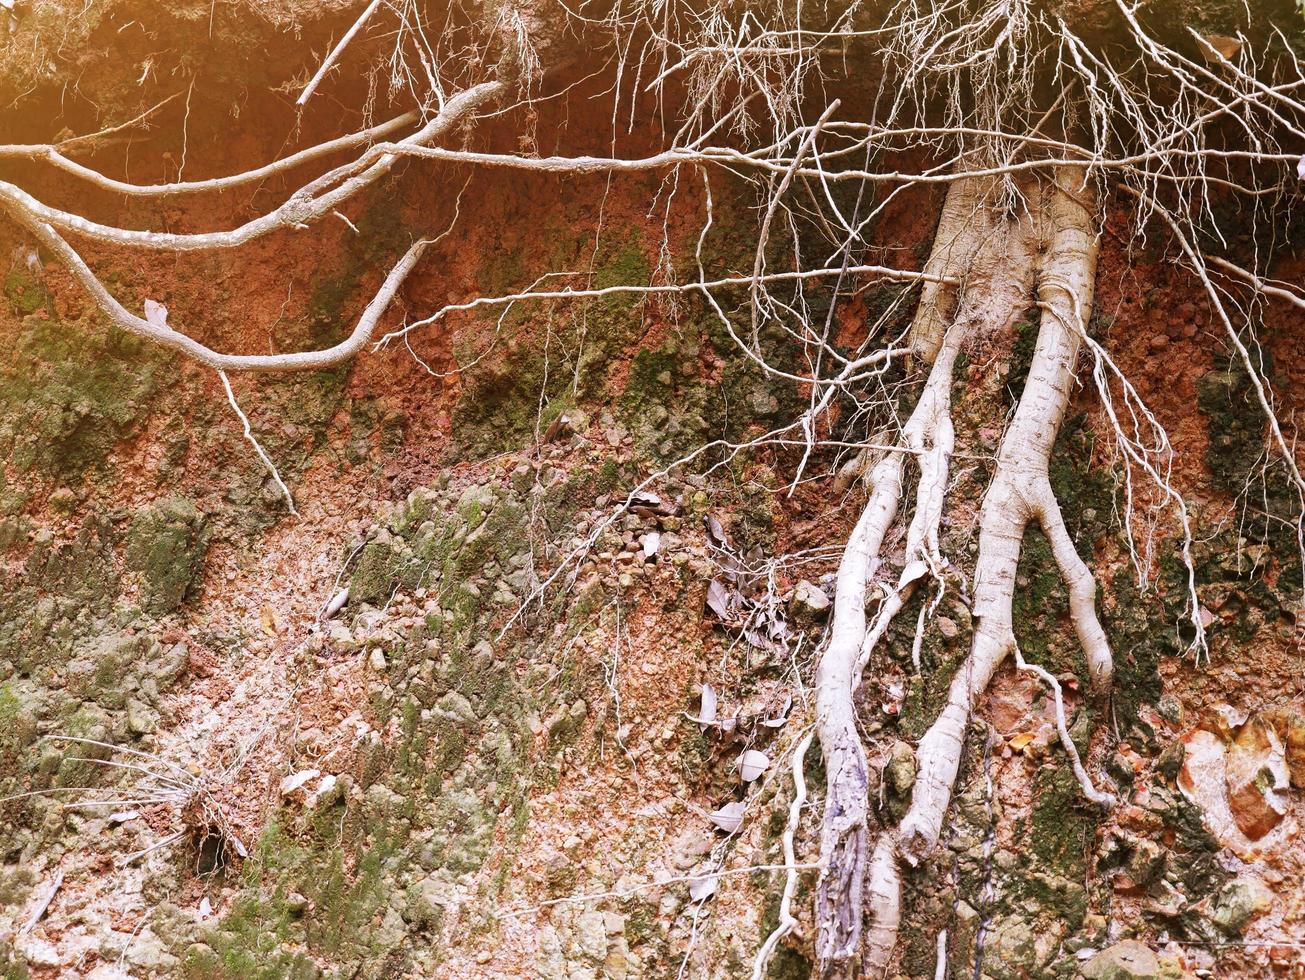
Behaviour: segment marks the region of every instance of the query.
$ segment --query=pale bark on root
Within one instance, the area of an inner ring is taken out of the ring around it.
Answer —
[[[235,248],[278,230],[302,228],[328,215],[390,172],[400,156],[385,150],[384,144],[372,147],[356,159],[331,170],[298,189],[280,206],[231,230],[202,233],[171,233],[113,227],[46,205],[16,185],[0,179],[0,204],[17,222],[35,233],[38,226],[45,226],[51,234],[71,233],[102,242],[159,251],[191,251]],[[506,90],[504,83],[495,81],[478,83],[448,99],[442,110],[422,127],[399,142],[399,146],[423,146],[451,134],[485,104],[497,98]]]
[[[855,688],[854,673],[865,631],[865,591],[885,533],[894,518],[900,497],[903,453],[885,453],[873,470],[871,496],[845,548],[836,577],[835,604],[829,642],[816,673],[818,731],[826,772],[826,793],[820,855],[822,870],[815,901],[817,926],[816,952],[822,977],[850,976],[860,955],[864,884],[867,852],[868,765],[856,724],[852,694]]]
[[[948,188],[932,248],[923,271],[942,277],[972,267],[975,255],[997,230],[996,216],[987,199],[995,182],[981,178],[964,178],[951,183]],[[933,363],[942,346],[944,338],[955,317],[959,292],[958,286],[941,282],[929,282],[923,288],[910,336],[913,353],[925,363]]]
[[[1048,474],[1049,457],[1068,403],[1081,336],[1075,327],[1075,308],[1084,315],[1091,309],[1097,246],[1090,207],[1091,190],[1083,185],[1068,191],[1070,177],[1062,171],[1054,184],[1039,189],[1035,217],[1041,227],[1045,254],[1038,264],[1038,301],[1043,312],[1035,352],[1023,393],[1000,448],[997,469],[982,508],[973,605],[976,627],[969,656],[952,680],[945,706],[917,747],[917,776],[911,805],[896,834],[884,833],[876,846],[875,876],[869,883],[871,921],[865,959],[866,973],[880,977],[891,961],[901,914],[900,860],[915,865],[936,846],[960,764],[965,731],[974,705],[1003,661],[1015,648],[1012,608],[1017,568],[1024,534],[1030,522],[1036,521],[1045,529],[1071,592],[1071,616],[1097,690],[1108,689],[1112,672],[1109,648],[1095,612],[1095,581],[1073,547],[1051,489]],[[1107,803],[1113,800],[1100,793],[1096,802]]]
[[[868,849],[867,832],[869,778],[865,754],[856,726],[853,697],[870,650],[920,579],[938,564],[938,534],[954,438],[950,413],[950,392],[954,362],[970,332],[990,322],[986,283],[966,315],[918,350],[920,359],[932,365],[920,397],[897,442],[906,452],[884,452],[869,473],[870,497],[842,555],[836,582],[834,614],[828,646],[819,664],[816,680],[818,731],[827,774],[825,811],[821,842],[822,873],[816,897],[818,975],[826,978],[856,975],[860,968]],[[976,253],[1024,248],[1017,235],[1000,234],[982,215],[992,189],[991,182],[961,181],[954,186],[935,245],[936,261],[931,257],[928,275],[945,288],[930,290],[920,299],[911,334],[928,335],[940,320],[952,321],[956,306],[954,270],[971,268]],[[908,455],[919,461],[920,473],[913,516],[908,529],[906,563],[896,586],[881,606],[868,635],[865,612],[866,588],[878,562],[883,539],[895,517],[902,493],[904,459]],[[1028,290],[1014,289],[1006,300],[1009,307]],[[977,217],[974,227],[968,231],[964,219]]]
[[[834,615],[829,644],[818,668],[816,682],[820,741],[826,763],[827,791],[821,849],[822,874],[817,891],[817,954],[822,977],[853,975],[860,958],[864,879],[866,874],[869,777],[864,750],[856,726],[853,699],[864,664],[866,588],[876,566],[883,539],[895,516],[902,490],[904,453],[886,451],[871,471],[871,496],[843,554],[837,578]],[[941,499],[945,485],[946,458],[951,450],[951,426],[947,413],[953,352],[936,360],[923,394],[903,431],[903,440],[921,452],[920,497]],[[932,513],[932,506],[918,506],[908,537],[908,553],[921,550],[929,536],[919,515]],[[902,584],[885,602],[901,601]],[[941,438],[932,437],[941,428]]]

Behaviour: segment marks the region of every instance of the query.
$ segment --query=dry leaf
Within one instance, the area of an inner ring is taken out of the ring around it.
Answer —
[[[320,773],[315,769],[307,769],[292,774],[284,778],[280,784],[280,790],[283,795],[287,795],[299,789],[312,779],[317,777]]]
[[[110,825],[117,825],[137,818],[141,815],[138,810],[127,810],[113,813],[107,818]]]
[[[554,419],[548,427],[543,437],[543,442],[547,443],[552,441],[560,435],[569,434],[571,430],[571,420],[569,416],[565,414],[561,414]]]
[[[718,886],[718,878],[714,875],[693,879],[689,884],[689,893],[692,900],[696,902],[702,902],[714,895]]]
[[[344,607],[348,600],[349,596],[349,588],[344,588],[336,593],[330,600],[324,609],[322,615],[322,619],[328,619],[334,616]]]
[[[743,813],[745,808],[743,803],[737,801],[726,804],[719,809],[708,814],[709,818],[715,826],[729,834],[735,833],[741,827]]]
[[[787,696],[783,706],[775,717],[763,719],[762,724],[770,728],[777,728],[784,725],[791,709],[792,703],[792,695]]]
[[[719,519],[713,514],[708,514],[704,519],[709,541],[712,545],[730,551],[730,544],[724,528]]]
[[[170,329],[167,322],[168,311],[166,306],[148,298],[144,302],[145,318],[153,327]]]
[[[720,619],[727,622],[732,619],[732,609],[734,594],[720,578],[713,578],[708,587],[706,601],[708,607]]]
[[[743,781],[750,782],[758,778],[769,768],[770,760],[764,753],[756,750],[746,750],[740,758],[740,771]]]
[[[1217,34],[1202,35],[1202,41],[1212,50],[1217,53],[1218,57],[1211,57],[1209,51],[1203,50],[1202,53],[1209,63],[1218,63],[1219,59],[1230,60],[1234,59],[1241,50],[1242,43],[1239,39]]]
[[[276,636],[280,631],[280,624],[275,610],[269,605],[265,604],[260,611],[260,617],[262,629],[265,634],[269,636]]]
[[[717,695],[711,685],[704,683],[701,695],[700,710],[698,716],[690,719],[702,725],[704,730],[716,723],[718,703]]]

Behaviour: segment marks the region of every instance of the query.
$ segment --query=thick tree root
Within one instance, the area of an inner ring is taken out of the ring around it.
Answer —
[[[1043,313],[1033,360],[1023,394],[1000,448],[997,470],[982,508],[973,611],[976,626],[970,655],[951,682],[946,705],[917,748],[918,773],[912,803],[896,834],[883,834],[875,853],[886,852],[879,878],[870,880],[872,924],[866,954],[866,973],[880,977],[891,961],[901,910],[900,873],[887,853],[914,866],[936,846],[960,762],[965,731],[973,706],[1006,656],[1016,649],[1012,618],[1013,593],[1023,537],[1029,522],[1038,521],[1050,540],[1059,568],[1071,590],[1071,614],[1096,690],[1108,689],[1112,675],[1110,651],[1095,611],[1095,581],[1073,547],[1049,483],[1048,460],[1068,403],[1080,341],[1075,315],[1091,309],[1097,251],[1091,210],[1068,192],[1070,176],[1058,173],[1057,182],[1041,189],[1038,218],[1046,251],[1039,264],[1038,301]],[[1106,806],[1114,800],[1093,790],[1092,798]],[[1084,187],[1074,188],[1078,197],[1090,197]]]
[[[1031,520],[1043,526],[1071,595],[1071,612],[1096,691],[1109,689],[1111,654],[1095,612],[1095,581],[1075,550],[1050,487],[1048,459],[1068,402],[1081,336],[1076,318],[1091,310],[1096,254],[1090,207],[1090,189],[1070,187],[1071,175],[1057,174],[1057,182],[1029,186],[1027,213],[1001,215],[995,182],[958,181],[949,192],[928,269],[960,285],[926,289],[913,324],[912,342],[918,358],[931,366],[920,397],[898,440],[903,451],[883,453],[870,472],[870,498],[849,540],[839,568],[830,641],[817,673],[818,732],[826,762],[827,792],[821,851],[823,870],[816,897],[818,970],[821,977],[881,975],[891,959],[901,917],[901,862],[916,864],[936,845],[959,766],[964,733],[974,704],[1015,644],[1012,621],[1013,588],[1024,533]],[[943,582],[939,536],[954,440],[950,409],[952,376],[957,356],[976,338],[1003,330],[1026,311],[1035,292],[1042,319],[1033,361],[1021,400],[1001,446],[997,470],[983,505],[973,601],[976,626],[970,655],[952,681],[946,705],[918,747],[918,773],[912,804],[897,833],[882,833],[871,851],[867,838],[869,780],[865,753],[856,730],[852,696],[873,650],[920,582],[931,574]],[[907,457],[917,461],[919,477],[900,575],[866,628],[865,590],[880,561],[880,549],[899,507]],[[1087,792],[1092,783],[1079,763],[1075,768]],[[1104,804],[1112,799],[1093,790],[1087,795]],[[870,919],[863,944],[863,915]]]
[[[1033,248],[1026,221],[999,221],[990,213],[995,182],[962,180],[950,191],[929,267],[940,280],[952,281],[952,273],[980,270],[963,298],[943,283],[923,295],[911,329],[917,357],[931,366],[920,397],[898,440],[901,451],[883,453],[869,471],[870,498],[846,546],[837,574],[834,613],[828,645],[817,670],[816,687],[819,738],[827,772],[826,799],[821,846],[822,873],[816,897],[818,971],[821,977],[853,976],[861,970],[864,888],[868,857],[867,831],[869,778],[865,754],[856,726],[852,696],[873,647],[923,576],[940,566],[938,536],[954,439],[950,411],[950,395],[954,363],[965,342],[977,332],[1000,328],[1024,311],[1033,279],[1013,283],[987,272],[1011,267],[1032,269]],[[884,600],[868,633],[864,604],[868,582],[879,565],[882,540],[895,519],[902,492],[904,461],[909,456],[917,460],[920,471],[914,511],[907,533],[906,560],[895,590]]]

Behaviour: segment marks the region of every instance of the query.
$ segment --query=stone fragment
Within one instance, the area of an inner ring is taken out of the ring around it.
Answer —
[[[163,615],[176,610],[190,593],[202,570],[207,544],[203,517],[192,502],[183,498],[168,498],[140,511],[132,521],[126,555],[128,567],[141,574],[141,606],[151,612]]]
[[[1153,883],[1165,867],[1165,850],[1156,842],[1146,838],[1140,838],[1132,843],[1132,851],[1125,866],[1125,873],[1138,885],[1144,886]]]
[[[690,827],[682,831],[671,845],[672,854],[671,859],[672,866],[679,871],[685,871],[691,869],[706,855],[712,850],[713,838],[698,828]]]
[[[1218,704],[1206,711],[1202,718],[1201,727],[1219,736],[1226,742],[1233,737],[1233,733],[1245,723],[1247,717],[1246,712],[1238,710],[1227,704]]]
[[[155,731],[157,727],[157,714],[141,702],[133,698],[128,700],[126,705],[127,727],[129,732],[134,735],[143,735]]]
[[[575,925],[575,938],[584,957],[594,963],[601,963],[607,958],[608,944],[604,913],[597,911],[589,911],[577,915]]]
[[[806,580],[801,580],[795,589],[790,602],[792,612],[797,617],[817,621],[824,619],[827,615],[832,601],[825,592],[814,584]]]
[[[884,773],[890,788],[894,794],[900,797],[909,793],[915,783],[916,775],[916,762],[915,753],[907,743],[899,740],[894,743]]]
[[[1264,713],[1273,725],[1284,747],[1291,786],[1298,788],[1305,788],[1305,715],[1297,709],[1280,708]]]
[[[1279,824],[1287,810],[1286,792],[1289,780],[1285,752],[1272,726],[1263,718],[1257,715],[1248,720],[1237,732],[1227,753],[1226,778],[1228,802],[1238,827],[1249,839],[1258,840]]]
[[[1221,930],[1230,935],[1239,935],[1253,918],[1269,909],[1273,900],[1273,894],[1258,878],[1242,877],[1228,883],[1217,895],[1210,918]]]
[[[1080,974],[1087,980],[1157,980],[1162,976],[1159,958],[1151,949],[1142,943],[1132,940],[1127,940],[1109,947],[1095,954],[1080,967]]]

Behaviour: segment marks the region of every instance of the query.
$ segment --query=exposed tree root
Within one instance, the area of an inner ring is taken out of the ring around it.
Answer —
[[[1033,360],[1023,394],[1001,445],[996,473],[982,508],[973,611],[976,624],[970,655],[952,680],[946,705],[917,748],[918,774],[911,805],[896,834],[885,833],[878,848],[914,866],[936,845],[961,759],[964,734],[973,706],[1006,656],[1016,649],[1012,617],[1013,594],[1023,537],[1029,523],[1036,520],[1049,537],[1058,566],[1071,591],[1071,618],[1086,654],[1095,690],[1108,689],[1112,674],[1111,655],[1095,611],[1095,582],[1073,547],[1048,479],[1049,457],[1068,403],[1081,338],[1075,326],[1076,311],[1091,310],[1097,248],[1089,207],[1067,193],[1069,175],[1061,173],[1057,183],[1043,187],[1039,218],[1046,252],[1040,264],[1037,294],[1043,313]],[[873,927],[866,953],[867,973],[881,975],[891,960],[900,913],[900,877],[895,866],[871,882]],[[1093,799],[1108,806],[1114,799],[1094,791]],[[1078,188],[1078,197],[1090,197],[1086,188]]]
[[[899,438],[909,453],[885,453],[870,472],[871,495],[840,562],[830,642],[817,676],[820,734],[829,779],[821,855],[823,873],[817,896],[817,952],[821,976],[853,976],[863,966],[870,975],[881,975],[891,958],[901,917],[901,861],[916,865],[937,843],[961,757],[964,732],[973,706],[1006,656],[1016,650],[1012,621],[1013,588],[1025,529],[1034,520],[1043,527],[1071,596],[1071,614],[1096,692],[1108,690],[1112,673],[1110,651],[1095,611],[1096,582],[1074,548],[1048,480],[1048,459],[1069,399],[1081,337],[1078,318],[1091,309],[1096,256],[1090,188],[1071,186],[1069,172],[1059,172],[1056,180],[1026,187],[1027,207],[1020,215],[1001,215],[997,182],[958,181],[950,192],[928,268],[935,275],[962,282],[958,290],[930,287],[922,298],[913,327],[912,347],[931,367],[918,401]],[[868,778],[852,707],[852,694],[875,647],[920,582],[930,575],[944,582],[939,537],[954,436],[949,404],[956,357],[976,338],[1005,328],[1025,311],[1033,293],[1043,314],[1033,361],[1022,397],[1000,448],[997,469],[982,509],[973,603],[976,626],[970,656],[953,679],[944,708],[918,746],[918,773],[911,807],[897,832],[885,832],[867,854]],[[906,455],[918,460],[919,476],[900,575],[867,629],[864,591],[880,560],[880,546],[898,511]],[[1108,806],[1114,799],[1096,791],[1074,752],[1075,771],[1089,798]],[[871,917],[862,958],[862,915]]]

